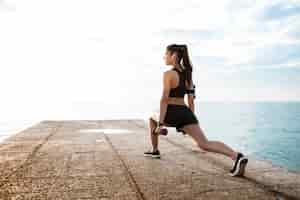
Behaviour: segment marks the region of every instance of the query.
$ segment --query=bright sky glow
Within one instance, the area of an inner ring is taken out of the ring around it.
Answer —
[[[70,0],[54,0],[50,1],[38,0],[17,1],[13,0],[0,0],[0,118],[25,118],[34,110],[34,118],[67,118],[73,115],[75,102],[91,102],[103,105],[108,109],[119,109],[121,105],[133,106],[139,104],[142,110],[144,105],[157,104],[161,94],[162,84],[162,72],[171,67],[164,65],[163,58],[165,46],[171,43],[187,43],[194,68],[194,80],[197,86],[198,101],[229,101],[300,100],[300,0],[262,0],[258,1],[246,0],[212,0],[206,1],[192,0],[182,1],[176,0],[154,1],[129,0],[125,1],[107,0],[90,0],[86,1]],[[76,111],[77,117],[92,117],[85,114],[81,115]]]

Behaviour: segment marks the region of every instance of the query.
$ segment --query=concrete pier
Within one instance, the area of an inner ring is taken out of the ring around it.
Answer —
[[[159,148],[161,152],[161,159],[155,159],[143,156],[143,152],[151,148],[148,126],[142,119],[131,120],[76,121],[43,121],[5,140],[0,146],[0,199],[93,199],[108,200],[112,199],[129,200],[156,200],[231,199],[300,199],[300,175],[272,165],[266,162],[250,159],[244,178],[230,177],[227,173],[232,166],[232,161],[224,156],[211,153],[203,153],[189,136],[171,130],[168,136],[159,136]]]

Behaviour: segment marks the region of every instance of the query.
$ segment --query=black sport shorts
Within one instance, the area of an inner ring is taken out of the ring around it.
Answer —
[[[197,118],[193,112],[188,106],[184,105],[168,104],[166,113],[164,121],[164,123],[167,125],[165,126],[176,127],[177,132],[182,132],[185,134],[183,130],[181,128],[185,125],[198,123],[198,119]]]

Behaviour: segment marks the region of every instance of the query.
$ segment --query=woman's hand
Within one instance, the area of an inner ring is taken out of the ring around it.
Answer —
[[[159,135],[160,132],[162,128],[163,124],[163,123],[159,121],[156,128],[155,127],[154,133],[158,135]]]
[[[158,135],[159,135],[159,134],[161,130],[162,126],[157,126],[154,131],[155,134]]]

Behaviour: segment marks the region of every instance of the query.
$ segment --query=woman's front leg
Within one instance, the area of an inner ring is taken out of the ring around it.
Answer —
[[[155,133],[154,132],[154,131],[156,128],[158,124],[157,121],[153,120],[155,119],[150,118],[149,120],[150,128],[150,136],[153,148],[153,152],[154,151],[158,150],[158,137],[159,135]]]

